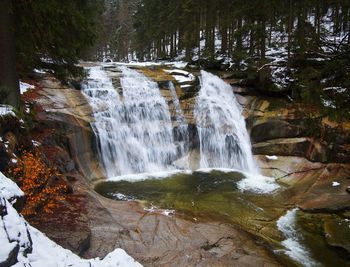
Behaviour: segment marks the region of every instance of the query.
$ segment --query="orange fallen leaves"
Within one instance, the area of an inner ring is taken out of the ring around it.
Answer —
[[[59,207],[61,201],[65,199],[64,193],[66,192],[67,188],[65,183],[60,182],[61,179],[59,179],[61,175],[56,169],[48,167],[43,160],[39,151],[38,150],[34,152],[23,152],[21,157],[19,157],[17,165],[10,167],[8,173],[15,179],[26,196],[26,202],[21,214],[25,216],[31,216],[35,215],[39,212],[48,213],[53,213],[53,211]]]

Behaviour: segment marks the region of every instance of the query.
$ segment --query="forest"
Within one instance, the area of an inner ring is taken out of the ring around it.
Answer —
[[[246,85],[264,89],[264,93],[287,95],[291,98],[326,106],[326,112],[338,117],[349,116],[349,90],[344,90],[350,86],[350,1],[337,0],[307,1],[298,0],[230,1],[191,1],[187,0],[167,1],[148,0],[146,1],[111,1],[104,14],[105,33],[101,35],[97,59],[102,60],[108,59],[117,61],[184,60],[195,66],[207,69],[233,70],[236,78],[244,79]],[[333,111],[337,108],[337,114]]]

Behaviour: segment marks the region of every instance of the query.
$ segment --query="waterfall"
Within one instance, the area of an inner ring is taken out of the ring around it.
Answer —
[[[114,88],[111,80],[106,73],[101,67],[93,67],[89,69],[89,79],[83,88],[83,92],[87,95],[94,112],[95,121],[91,124],[98,138],[100,158],[107,175],[109,177],[134,173],[153,172],[160,171],[168,169],[170,164],[174,159],[176,155],[176,146],[175,146],[171,120],[168,106],[164,99],[161,95],[157,84],[138,72],[125,67],[121,67],[121,78],[122,96],[120,96]]]
[[[251,150],[251,145],[240,105],[237,102],[231,86],[226,83],[218,77],[205,71],[201,71],[201,89],[196,100],[195,113],[200,144],[200,156],[201,154],[200,164],[201,168],[233,168],[244,171],[254,173],[258,173],[258,169],[254,161]]]
[[[89,78],[83,87],[83,91],[86,95],[94,112],[94,121],[92,127],[97,138],[100,159],[108,178],[127,174],[150,173],[173,169],[172,165],[176,159],[185,158],[189,151],[189,141],[188,125],[186,121],[173,83],[169,82],[168,86],[174,109],[173,117],[174,131],[167,101],[163,97],[157,84],[139,72],[126,67],[119,67],[121,88],[122,92],[118,93],[104,69],[99,66],[88,68]],[[194,113],[196,119],[200,146],[200,168],[230,168],[252,173],[258,173],[251,151],[251,146],[245,123],[240,106],[236,100],[231,87],[218,77],[202,70],[201,75],[201,89],[197,97]]]

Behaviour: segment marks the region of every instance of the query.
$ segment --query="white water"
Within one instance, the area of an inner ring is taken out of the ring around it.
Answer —
[[[167,104],[161,95],[157,84],[138,72],[125,67],[120,68],[122,73],[121,84],[123,90],[123,94],[122,98],[118,95],[106,73],[101,67],[93,67],[89,69],[89,80],[83,91],[89,96],[89,100],[94,112],[95,122],[92,124],[95,132],[98,137],[100,157],[108,178],[121,175],[148,172],[155,172],[168,169],[169,164],[173,161],[176,155],[176,148],[172,131],[170,115]]]
[[[188,151],[189,147],[189,141],[188,125],[185,118],[182,110],[180,104],[179,99],[177,95],[175,87],[173,83],[174,82],[169,82],[168,86],[172,97],[172,101],[175,108],[175,120],[176,124],[175,135],[175,141],[176,139],[178,149],[177,154],[177,158],[181,158],[181,157],[185,156]]]
[[[296,207],[295,209],[288,211],[284,216],[280,217],[277,223],[278,230],[282,232],[286,238],[281,244],[286,248],[285,253],[287,255],[291,258],[299,263],[303,266],[308,267],[314,267],[320,265],[312,259],[309,252],[300,242],[301,236],[296,229],[296,225],[297,215],[298,210]]]
[[[175,160],[182,158],[188,160],[189,146],[190,142],[187,122],[181,109],[180,103],[173,83],[169,82],[169,88],[174,108],[173,120],[175,125],[174,134],[169,108],[156,83],[137,71],[120,66],[122,94],[120,96],[113,86],[112,82],[102,67],[89,67],[89,79],[83,89],[93,109],[95,120],[92,125],[98,140],[99,156],[108,178],[115,180],[125,179],[138,180],[147,177],[155,177],[159,173],[166,176],[174,170],[173,164]],[[271,193],[279,187],[273,178],[261,176],[252,156],[250,142],[241,108],[236,100],[231,87],[218,77],[203,71],[201,75],[201,89],[196,101],[195,114],[200,144],[200,169],[224,168],[242,172],[247,178],[240,181],[238,186],[241,191],[252,191],[258,193]],[[190,164],[188,162],[183,164],[184,168]]]
[[[200,148],[201,160],[200,164],[201,168],[232,168],[253,173],[259,173],[258,169],[252,156],[250,140],[240,106],[236,100],[231,87],[218,77],[205,71],[201,71],[201,89],[196,101],[195,114],[200,142]]]

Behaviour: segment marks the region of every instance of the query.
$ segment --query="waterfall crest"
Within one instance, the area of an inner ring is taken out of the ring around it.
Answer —
[[[251,145],[244,118],[242,115],[242,111],[240,106],[236,99],[231,86],[218,77],[205,71],[201,71],[201,88],[198,96],[196,100],[195,113],[200,144],[200,164],[201,168],[232,168],[253,173],[258,173],[258,169],[255,164],[251,150]]]

